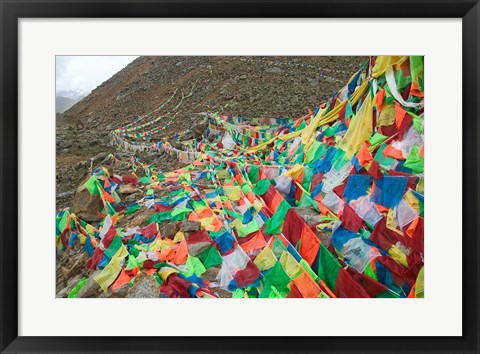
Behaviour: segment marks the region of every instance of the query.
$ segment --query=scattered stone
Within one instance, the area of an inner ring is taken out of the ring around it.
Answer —
[[[319,78],[311,79],[309,77],[308,81],[309,83],[312,87],[316,87],[319,86],[320,82]]]
[[[219,298],[232,298],[232,293],[229,292],[223,289],[219,288],[214,292],[216,292]]]
[[[320,240],[326,247],[329,247],[331,243],[331,232],[325,231],[319,231],[315,229],[314,231],[316,235]]]
[[[105,164],[109,162],[111,159],[111,157],[110,156],[106,156],[101,162],[101,164]]]
[[[68,191],[61,193],[57,194],[57,198],[66,198],[70,197],[74,195],[75,191],[71,190],[73,191]]]
[[[273,68],[269,68],[265,70],[266,72],[270,73],[279,74],[283,72],[283,70],[281,68],[277,67],[271,67]]]
[[[69,271],[64,268],[63,269],[63,278],[58,282],[57,287],[57,289],[60,284],[66,284],[64,288],[58,292],[57,291],[56,297],[59,298],[63,298],[67,297],[69,293],[79,281],[83,278],[82,274],[77,274],[76,276],[72,277],[71,276],[72,272]]]
[[[72,213],[76,214],[79,218],[90,223],[95,222],[102,220],[101,214],[103,207],[103,201],[99,195],[91,195],[84,185],[79,192],[78,189],[74,196],[72,208]]]
[[[180,149],[183,149],[183,145],[179,142],[177,141],[172,141],[171,144],[174,148],[182,150]]]
[[[307,224],[310,227],[320,222],[321,220],[319,212],[318,212],[312,208],[307,206],[298,206],[300,207],[295,207],[293,208],[302,218]]]
[[[86,166],[83,162],[82,160],[82,162],[78,162],[78,163],[74,165],[74,169],[76,170],[80,170],[86,167]]]
[[[125,203],[130,203],[128,204],[135,202],[141,198],[142,197],[138,195],[140,194],[134,193],[125,197],[124,200]]]
[[[108,157],[109,153],[107,152],[101,152],[99,153],[92,158],[93,163],[94,162],[98,161],[103,160],[107,157]]]
[[[331,232],[325,231],[319,231],[313,226],[321,222],[320,214],[312,208],[307,206],[301,206],[299,207],[293,207],[311,229],[313,230],[316,235],[320,240],[326,247],[330,246],[331,242]]]
[[[197,243],[189,244],[187,245],[189,254],[196,257],[197,256],[201,253],[212,244],[208,242],[199,242]]]
[[[206,280],[210,282],[215,282],[218,274],[220,272],[221,268],[220,266],[215,266],[217,267],[212,267],[208,268],[204,274],[202,274],[202,277]]]
[[[152,207],[151,209],[146,209],[141,212],[132,219],[129,224],[128,227],[132,227],[139,226],[141,227],[146,226],[148,220],[154,213],[155,215],[155,211]]]
[[[163,238],[173,239],[178,231],[180,231],[179,223],[178,222],[174,222],[172,223],[160,224],[159,227],[160,232]]]
[[[201,223],[196,221],[184,220],[186,221],[183,221],[180,227],[180,231],[185,232],[192,232],[199,231],[201,228]]]
[[[66,287],[61,290],[56,294],[56,298],[66,298],[71,289],[68,288],[68,286]]]
[[[60,148],[67,148],[72,147],[73,143],[71,140],[63,140],[62,142],[61,140],[59,144]]]
[[[101,272],[101,270],[96,271],[90,275],[86,283],[79,291],[77,295],[77,298],[85,298],[98,297],[102,291],[99,285],[95,279],[93,278]]]
[[[83,251],[83,248],[79,247],[72,256],[70,256],[73,261],[70,267],[69,268],[69,275],[71,276],[82,273],[88,259],[88,255]]]
[[[73,289],[74,286],[83,278],[82,274],[77,274],[77,275],[69,280],[68,279],[67,286],[68,288]]]
[[[129,290],[132,286],[128,283],[118,288],[111,292],[114,294],[119,295],[119,297],[126,297],[127,294]]]
[[[148,275],[143,273],[136,277],[133,285],[128,291],[126,295],[127,298],[160,298],[160,293],[159,286],[153,276]]]
[[[139,191],[140,190],[131,184],[123,184],[122,186],[121,184],[117,191],[119,194],[123,194],[128,195],[135,193]]]
[[[206,129],[207,129],[207,125],[205,124],[201,124],[196,126],[195,127],[193,130],[193,137],[196,138],[197,138],[203,135]]]

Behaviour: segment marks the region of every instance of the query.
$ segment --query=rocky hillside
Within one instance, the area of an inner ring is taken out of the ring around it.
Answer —
[[[94,90],[81,101],[57,117],[57,209],[69,206],[76,187],[86,175],[87,165],[81,162],[94,158],[94,162],[101,162],[109,153],[114,152],[109,144],[109,132],[157,108],[176,92],[173,98],[159,114],[175,117],[173,123],[166,128],[162,135],[168,136],[198,124],[199,117],[196,113],[208,111],[221,111],[230,115],[252,117],[283,117],[300,116],[306,113],[308,108],[313,109],[328,98],[346,82],[355,71],[359,70],[367,59],[366,57],[168,57],[140,57]],[[151,157],[159,168],[165,169],[177,167],[179,163],[169,156]]]

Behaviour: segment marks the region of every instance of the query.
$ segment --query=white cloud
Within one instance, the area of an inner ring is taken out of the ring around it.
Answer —
[[[122,69],[139,56],[56,56],[56,92],[67,91],[79,91],[88,93]]]

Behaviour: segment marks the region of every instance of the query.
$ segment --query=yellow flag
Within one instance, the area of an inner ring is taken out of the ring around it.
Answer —
[[[363,143],[370,138],[373,130],[373,109],[372,104],[373,100],[368,93],[357,115],[353,118],[345,135],[339,145],[339,148],[345,151],[348,159],[351,159],[355,153],[359,150]]]
[[[213,225],[214,219],[216,216],[215,217],[203,218],[198,221],[201,223],[202,228],[206,229],[208,231],[214,231],[215,227],[214,223]]]
[[[407,202],[417,213],[418,214],[420,214],[420,210],[419,203],[418,199],[416,198],[411,190],[408,190],[404,197]]]
[[[159,275],[163,281],[166,281],[169,275],[179,273],[179,271],[173,268],[167,267],[162,267],[158,272]]]
[[[381,109],[380,112],[377,122],[377,127],[384,126],[388,126],[392,125],[395,121],[395,107],[392,103],[391,105],[384,104]]]
[[[387,215],[387,222],[386,224],[387,228],[395,232],[401,236],[403,236],[403,233],[399,230],[397,229],[397,225],[394,219],[394,209],[390,208]]]
[[[296,278],[302,271],[302,270],[299,264],[288,251],[283,251],[279,261],[287,274],[292,279]]]
[[[185,239],[185,236],[183,232],[182,231],[178,231],[175,235],[173,241],[173,242],[177,243]]]
[[[377,78],[383,74],[386,70],[389,67],[395,64],[397,64],[402,62],[408,57],[396,56],[378,56],[376,60],[375,64],[372,70],[372,76],[373,78]]]
[[[224,190],[228,199],[232,201],[236,201],[240,199],[241,197],[241,190],[239,186],[223,186]]]
[[[260,201],[257,198],[252,205],[257,211],[260,211],[262,209],[262,205]]]
[[[424,194],[424,177],[420,177],[419,180],[419,182],[417,184],[416,191],[419,193]]]
[[[408,268],[408,264],[406,256],[396,245],[392,245],[392,246],[388,251],[389,255],[399,264],[406,268]]]
[[[319,124],[324,114],[325,110],[326,109],[322,109],[317,112],[317,113],[314,119],[312,120],[311,121],[309,125],[303,129],[302,128],[302,133],[301,140],[303,144],[308,144],[313,134],[317,129],[317,127]]]
[[[254,262],[259,268],[261,270],[266,270],[272,268],[275,264],[277,260],[272,250],[267,245],[255,259]]]
[[[296,165],[282,175],[285,175],[283,176],[291,177],[294,179],[298,178],[298,177],[304,169],[304,166],[302,165]]]
[[[94,280],[99,284],[103,291],[107,291],[109,286],[113,283],[118,276],[121,270],[121,266],[120,265],[123,259],[129,254],[128,251],[123,244],[120,248],[115,254],[109,263],[99,274],[94,277]]]
[[[302,129],[290,133],[279,136],[278,135],[278,139],[283,141],[288,140],[289,140],[298,136],[303,133],[303,129]]]

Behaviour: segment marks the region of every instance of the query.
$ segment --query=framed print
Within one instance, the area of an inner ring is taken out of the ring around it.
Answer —
[[[365,1],[227,2],[41,1],[1,2],[2,30],[1,307],[1,353],[52,352],[339,352],[478,352],[478,93],[479,4],[475,1],[369,2]]]

